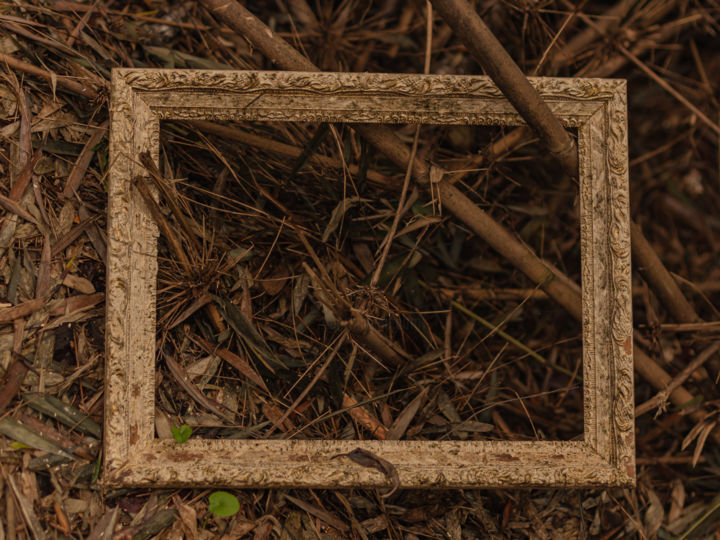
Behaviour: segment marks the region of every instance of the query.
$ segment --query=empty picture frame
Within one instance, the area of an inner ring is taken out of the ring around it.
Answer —
[[[157,227],[131,181],[147,174],[137,157],[147,150],[157,163],[161,120],[234,120],[243,121],[525,125],[523,120],[488,77],[479,76],[132,69],[113,69],[112,78],[108,232],[104,463],[104,483],[109,486],[178,487],[219,486],[242,488],[292,487],[325,488],[390,486],[391,481],[379,471],[336,456],[362,447],[395,465],[401,488],[486,488],[631,486],[635,484],[633,382],[626,86],[622,80],[535,78],[529,80],[564,125],[578,129],[582,288],[584,434],[582,441],[454,441],[214,440],[193,438],[182,444],[154,437],[155,406]]]

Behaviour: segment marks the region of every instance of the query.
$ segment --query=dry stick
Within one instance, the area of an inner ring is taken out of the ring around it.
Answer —
[[[716,342],[704,350],[676,376],[668,386],[650,399],[635,408],[635,414],[636,417],[651,411],[654,407],[659,407],[659,413],[664,407],[669,393],[682,384],[711,357],[720,349],[720,342]]]
[[[412,357],[398,345],[388,339],[369,322],[360,312],[353,308],[349,301],[338,291],[315,251],[309,243],[305,235],[299,228],[295,227],[295,231],[313,260],[321,275],[317,276],[308,265],[304,264],[306,272],[321,283],[334,298],[333,306],[329,306],[342,320],[349,315],[350,319],[345,323],[352,337],[358,342],[387,362],[395,366],[403,365],[403,358],[408,359]]]
[[[396,212],[394,216],[393,221],[382,246],[382,252],[380,258],[370,282],[371,287],[377,286],[393,240],[395,236],[404,208],[412,172],[412,168],[411,164],[414,162],[417,151],[420,132],[420,127],[419,123],[416,127],[411,151]],[[425,75],[429,73],[432,42],[432,6],[429,0],[426,0],[427,11],[426,16],[426,44],[424,70]]]
[[[491,162],[496,158],[510,151],[519,145],[523,141],[532,135],[532,130],[526,126],[521,126],[514,129],[491,144],[480,154],[475,155],[460,164],[455,171],[449,171],[449,178],[446,180],[451,183],[456,183],[460,181],[476,169],[480,167],[486,162]]]
[[[278,420],[274,421],[273,423],[264,434],[263,437],[267,439],[275,430],[279,426],[288,418],[315,385],[337,354],[341,346],[344,344],[347,334],[343,333],[344,334],[340,337],[325,361],[298,397]]]
[[[497,86],[546,145],[551,153],[570,176],[577,176],[577,149],[573,140],[501,44],[473,8],[464,0],[431,0],[434,6],[484,69]]]
[[[386,440],[388,431],[387,427],[380,422],[375,416],[370,413],[363,407],[359,406],[358,402],[351,396],[344,393],[342,406],[348,409],[348,412],[357,422],[365,428],[378,439],[382,440]]]
[[[661,324],[660,329],[664,331],[677,332],[708,332],[712,333],[720,331],[720,321],[714,321],[712,322],[689,323],[685,324]]]
[[[155,222],[168,243],[169,247],[178,259],[186,277],[191,278],[195,275],[197,269],[189,259],[183,246],[171,225],[162,213],[149,188],[146,184],[147,178],[139,177],[134,180],[134,185],[143,199]],[[190,239],[195,240],[194,247],[198,245],[179,207],[170,203],[173,199],[165,189],[164,181],[160,176],[159,172],[152,162],[141,155],[141,160],[158,188],[164,195],[179,223],[184,224],[183,228]],[[218,332],[222,332],[226,330],[221,316],[215,304],[209,303],[204,306],[210,317],[211,321]],[[200,254],[199,247],[196,247],[194,254]],[[152,163],[152,167],[148,168],[148,163]]]
[[[185,233],[191,248],[198,257],[202,254],[202,247],[199,243],[196,236],[184,214],[174,193],[169,186],[167,181],[160,172],[157,166],[148,152],[142,152],[139,157],[141,163],[148,173],[150,178],[155,186],[162,195],[163,200],[168,204],[172,213],[182,229]]]
[[[441,293],[449,298],[453,299],[458,296],[466,296],[475,300],[482,301],[528,299],[538,301],[549,300],[548,295],[543,290],[534,288],[532,289],[510,288],[500,289],[490,289],[478,284],[474,285],[469,285],[450,288],[442,288],[438,289]]]
[[[638,59],[636,55],[629,51],[621,43],[615,43],[616,47],[621,53],[624,56],[660,86],[697,116],[702,121],[716,133],[720,134],[720,127],[688,100],[678,92],[668,83]],[[588,17],[583,14],[579,14],[579,17],[591,27],[597,29],[597,24]],[[568,0],[563,1],[567,7],[573,6]]]
[[[570,23],[574,21],[578,12],[586,5],[589,0],[584,0],[581,4],[574,9],[566,18],[559,29],[555,34],[550,43],[545,49],[540,59],[533,70],[532,76],[536,76],[545,62],[551,51],[555,46],[560,37]]]
[[[361,345],[395,367],[406,365],[406,360],[413,358],[413,356],[406,352],[397,344],[389,339],[372,325],[369,322],[360,312],[353,310],[352,316],[351,320],[347,323],[347,327],[354,339]]]
[[[633,256],[636,266],[645,280],[675,320],[684,323],[691,323],[699,320],[698,315],[682,293],[677,283],[672,277],[643,235],[639,226],[632,221],[630,227]],[[630,59],[640,60],[636,57],[644,52],[656,41],[662,41],[675,28],[671,26],[654,34],[648,38],[644,44],[636,46],[631,53],[621,46],[622,56],[618,56],[615,61],[606,62],[600,76],[606,76],[613,72]],[[607,28],[601,23],[596,23],[580,12],[579,16],[588,26],[588,30],[596,35],[600,35]],[[617,8],[617,14],[621,13],[622,2]],[[567,6],[571,8],[572,4],[565,2]],[[565,57],[568,62],[572,59]],[[612,69],[607,68],[612,65]]]
[[[19,70],[44,79],[52,84],[53,79],[60,86],[72,92],[80,95],[89,99],[95,99],[100,95],[95,90],[79,82],[68,77],[59,75],[45,70],[6,54],[0,52],[0,64],[5,64],[14,69]]]
[[[343,322],[347,327],[353,339],[366,349],[375,354],[388,363],[396,367],[404,365],[404,359],[409,359],[413,357],[395,343],[387,338],[378,330],[357,310],[352,307],[345,298],[340,295],[328,277],[317,276],[308,265],[304,264],[306,272],[326,288],[328,292],[332,293],[337,303],[327,306],[343,320],[349,312],[350,316],[348,321]],[[312,256],[314,251],[309,250]]]
[[[201,130],[225,138],[290,157],[297,158],[303,153],[302,148],[276,141],[243,131],[233,126],[226,126],[203,120],[195,120],[188,123]],[[368,170],[365,177],[371,182],[386,189],[397,189],[400,184],[394,178],[383,175],[374,170]],[[340,159],[315,153],[309,158],[309,161],[323,167],[342,168],[343,164]],[[359,170],[357,165],[350,165],[349,170],[351,174],[357,175]]]
[[[575,56],[579,53],[595,39],[605,34],[620,18],[627,10],[631,1],[623,0],[605,13],[593,27],[589,27],[573,38],[561,49],[556,48],[554,53],[550,55],[552,68],[556,70],[572,62]],[[450,180],[454,183],[465,177],[470,171],[463,170],[481,166],[483,162],[508,151],[530,135],[531,130],[526,125],[514,129],[491,145],[484,153],[489,155],[476,155],[460,166],[461,171],[454,173]],[[631,49],[632,54],[639,57],[653,47],[655,43],[663,41],[678,29],[678,24],[668,24],[658,31],[649,35]],[[618,54],[587,74],[594,77],[607,77],[616,72],[629,61],[627,57]],[[702,15],[694,12],[683,19],[683,24],[689,24]],[[578,18],[584,21],[588,18],[571,7]],[[658,9],[658,16],[646,22],[651,23],[666,11]]]
[[[77,191],[95,153],[94,149],[106,134],[108,124],[107,120],[99,126],[92,128],[91,134],[85,144],[70,173],[67,178],[63,192],[63,196],[68,199],[72,197],[73,193]]]
[[[476,206],[471,200],[456,188],[446,182],[440,182],[438,186],[439,194],[444,206],[450,210],[454,215],[464,222],[493,248],[536,283],[540,284],[543,290],[577,319],[582,319],[581,300],[581,293],[579,287],[570,287],[566,280],[562,279],[535,254],[530,248],[523,244],[509,231]]]
[[[657,46],[679,31],[682,27],[704,19],[704,15],[696,11],[689,14],[681,20],[671,22],[664,25],[657,31],[643,38],[636,44],[632,47],[631,52],[638,57]],[[607,77],[613,74],[623,67],[629,61],[627,57],[619,53],[590,70],[585,68],[581,69],[578,76],[590,75],[596,77]],[[587,22],[587,20],[582,14],[579,18]]]
[[[285,156],[299,158],[304,149],[262,137],[253,133],[248,133],[234,126],[225,126],[204,120],[192,120],[189,124],[205,132],[221,137],[246,144]],[[366,177],[370,182],[388,189],[396,189],[400,184],[394,179],[371,169],[366,172]],[[324,167],[330,167],[340,169],[344,166],[339,159],[314,153],[308,161]],[[349,165],[350,174],[358,174],[358,165]]]
[[[209,11],[242,36],[251,41],[254,46],[279,67],[286,70],[297,71],[320,72],[319,68],[280,37],[275,35],[271,29],[235,0],[200,0]],[[397,138],[391,129],[383,125],[352,124],[353,129],[395,162],[402,162],[404,167],[409,161],[409,150],[404,143]],[[413,175],[421,177],[427,175],[427,166],[419,160],[414,160],[413,165]]]
[[[86,26],[88,22],[90,17],[93,13],[98,4],[99,0],[95,0],[95,1],[85,13],[81,19],[72,31],[69,36],[67,40],[67,46],[72,47],[85,26]]]
[[[644,236],[640,227],[635,222],[631,222],[631,241],[633,258],[638,269],[646,281],[674,319],[682,323],[692,323],[699,320],[697,313],[682,293],[677,283],[672,277]],[[580,12],[579,17],[587,24],[591,30],[598,34],[605,29],[600,23],[596,23]],[[634,58],[638,63],[637,55],[645,51],[648,46],[631,53],[621,46],[622,52],[626,59]],[[570,3],[565,3],[570,7]]]
[[[620,44],[617,44],[618,50],[645,73],[649,77],[692,112],[709,127],[720,136],[720,127],[688,100],[683,96],[668,83],[664,79],[660,77],[633,54]]]
[[[170,248],[178,259],[183,269],[185,275],[189,277],[193,275],[193,269],[191,264],[180,241],[176,235],[171,225],[166,219],[145,183],[145,179],[138,177],[134,183],[135,187],[141,196],[145,204],[162,234],[166,239]]]
[[[595,27],[589,27],[569,40],[563,47],[555,48],[553,54],[548,54],[553,71],[570,63],[578,53],[617,22],[626,12],[632,0],[621,0],[621,2],[604,13],[602,17]],[[515,146],[522,140],[529,136],[530,130],[526,125],[514,129],[491,145],[490,156],[475,156],[460,168],[465,169],[479,166],[494,155],[499,155]],[[450,181],[454,183],[461,180],[470,171],[462,171],[454,173]],[[579,12],[577,8],[572,7],[572,13],[566,22],[577,19]],[[542,58],[536,67],[535,72],[542,66]],[[645,49],[640,52],[634,51],[640,55]],[[552,48],[548,47],[547,54]]]
[[[594,27],[589,27],[572,37],[564,46],[557,49],[555,53],[550,60],[550,64],[555,71],[561,67],[572,62],[576,56],[599,37],[606,35],[624,17],[634,0],[621,0],[620,2],[605,12],[601,18]],[[575,7],[569,8],[577,19],[580,12]]]
[[[634,366],[636,370],[641,377],[649,382],[656,388],[660,390],[666,389],[672,382],[672,377],[661,367],[646,354],[643,350],[638,347],[636,338],[633,348]],[[696,398],[682,386],[678,386],[668,394],[669,400],[678,407],[682,407],[693,401]],[[696,410],[689,415],[692,420],[696,422],[701,422],[706,419],[706,415],[703,410]],[[716,443],[720,445],[720,430],[714,428],[712,436]]]
[[[698,315],[680,290],[676,282],[662,263],[642,233],[641,229],[636,223],[631,222],[631,231],[632,254],[636,267],[658,298],[666,307],[675,320],[682,323],[696,323],[699,319]]]
[[[241,36],[252,42],[253,46],[259,50],[275,64],[283,69],[299,71],[319,72],[321,70],[280,37],[275,35],[273,31],[259,19],[235,0],[199,0],[212,14],[220,19]]]
[[[443,180],[437,184],[444,201],[450,200],[448,208],[502,255],[512,260],[527,275],[542,285],[544,290],[575,317],[581,320],[581,305],[579,287],[569,285],[569,279],[552,279],[557,277],[530,249],[523,245],[511,234],[479,208],[447,181]],[[273,32],[251,13],[234,0],[200,0],[208,9],[241,35],[252,42],[255,47],[271,59],[279,66],[289,70],[320,71],[316,67],[280,38],[274,36]],[[402,167],[406,167],[409,162],[410,150],[390,129],[379,126],[356,125],[356,131],[392,161]],[[633,354],[635,367],[639,374],[657,389],[664,389],[673,378],[636,345]],[[679,407],[695,398],[681,385],[670,394],[671,401]],[[416,180],[428,186],[428,166],[417,158],[413,164],[413,175]],[[705,417],[702,411],[696,411],[691,417],[699,421]],[[716,429],[713,436],[720,443],[720,435]]]
[[[398,204],[390,229],[387,234],[383,243],[381,255],[370,283],[371,288],[377,286],[394,237],[404,208],[412,171],[411,163],[415,160],[418,144],[420,129],[420,125],[417,125],[415,131],[412,148]]]

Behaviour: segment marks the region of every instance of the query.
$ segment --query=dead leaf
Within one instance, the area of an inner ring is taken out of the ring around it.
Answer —
[[[266,521],[257,525],[254,530],[253,540],[267,540],[271,535],[273,527],[273,523],[270,521]]]
[[[290,501],[303,510],[315,516],[329,525],[342,532],[350,530],[347,524],[333,514],[321,508],[289,495],[284,495],[285,498]]]
[[[184,503],[183,503],[179,496],[175,495],[173,497],[174,508],[178,511],[182,527],[186,534],[186,538],[190,540],[198,540],[197,517],[196,510],[189,505]]]
[[[77,459],[75,457],[54,441],[46,437],[12,417],[7,417],[0,419],[0,433],[11,439],[22,443],[33,448],[58,455],[71,460]]]
[[[330,220],[323,233],[322,238],[322,242],[326,242],[332,233],[337,229],[345,214],[348,211],[353,207],[362,202],[367,200],[359,197],[351,197],[341,200],[332,212]]]
[[[293,313],[297,316],[300,312],[302,306],[309,293],[310,277],[305,273],[296,279],[292,294]]]
[[[387,440],[400,440],[405,433],[407,429],[425,400],[427,393],[426,389],[423,389],[403,410],[397,417],[395,421],[388,430],[387,436]]]
[[[648,507],[645,513],[644,520],[647,535],[651,537],[655,535],[659,529],[663,521],[665,515],[662,503],[657,495],[653,490],[648,488],[647,492],[649,503]]]
[[[18,358],[14,358],[11,362],[9,366],[0,381],[0,414],[4,411],[20,390],[23,381],[28,370],[27,366]]]
[[[283,417],[283,413],[277,406],[267,403],[265,403],[262,408],[263,410],[263,414],[274,424],[280,424],[281,429],[286,432],[296,429],[294,425],[290,420],[286,418],[280,422]]]
[[[211,343],[198,336],[194,339],[210,353],[218,356],[230,364],[251,381],[266,391],[268,391],[266,384],[262,378],[252,366],[245,360],[236,354],[226,349],[215,348]]]
[[[367,243],[356,242],[352,244],[353,253],[365,272],[369,274],[374,270],[374,259],[372,251]]]
[[[717,420],[706,425],[703,430],[699,434],[697,440],[695,449],[693,455],[693,460],[692,464],[694,468],[695,467],[700,457],[706,441],[709,435],[717,424]]]
[[[32,534],[32,537],[37,540],[44,540],[46,536],[39,520],[33,508],[32,502],[27,499],[18,487],[16,480],[21,480],[21,474],[9,475],[5,478],[12,491],[21,515]]]
[[[81,293],[86,294],[94,294],[96,290],[92,283],[87,279],[82,277],[75,274],[67,274],[63,280],[63,285],[69,288],[74,289]]]
[[[287,268],[279,268],[269,277],[261,281],[261,285],[267,294],[274,296],[280,293],[284,288],[289,278],[290,274]]]
[[[330,458],[346,457],[350,459],[354,462],[364,467],[373,468],[385,475],[391,482],[392,486],[390,491],[382,496],[382,498],[389,498],[399,487],[399,475],[396,468],[392,463],[369,451],[359,447],[354,450],[346,454],[339,454]]]
[[[241,518],[238,518],[233,524],[229,532],[225,533],[221,538],[221,540],[235,540],[239,538],[242,538],[255,528],[256,524]]]
[[[672,480],[671,504],[667,519],[668,523],[671,523],[678,519],[682,515],[685,504],[686,494],[682,480],[677,477]]]
[[[163,357],[164,357],[170,373],[174,380],[199,404],[221,417],[230,422],[235,422],[235,415],[220,404],[204,395],[196,386],[190,382],[187,374],[171,355],[163,351]]]

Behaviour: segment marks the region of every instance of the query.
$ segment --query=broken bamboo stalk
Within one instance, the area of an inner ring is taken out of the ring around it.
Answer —
[[[632,254],[637,269],[661,302],[676,321],[682,323],[694,323],[700,320],[695,310],[682,293],[676,282],[657,255],[643,234],[639,226],[632,220],[631,227]]]

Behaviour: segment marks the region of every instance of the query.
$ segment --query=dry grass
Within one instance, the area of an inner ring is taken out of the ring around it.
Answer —
[[[0,5],[1,122],[0,319],[0,483],[0,538],[62,537],[168,537],[209,538],[420,537],[712,537],[718,526],[717,445],[709,435],[717,419],[719,360],[713,345],[718,338],[720,164],[717,54],[720,7],[714,2],[585,2],[576,14],[561,0],[483,3],[479,11],[526,74],[618,76],[629,79],[632,214],[702,320],[690,326],[674,319],[638,274],[633,282],[637,341],[674,377],[699,356],[705,362],[683,383],[699,400],[684,407],[649,407],[637,420],[638,490],[398,492],[386,500],[374,491],[236,491],[242,507],[234,518],[218,518],[208,512],[208,491],[184,490],[101,492],[98,486],[103,395],[103,321],[107,84],[110,69],[115,66],[273,69],[269,61],[193,3],[138,2],[124,6],[62,2]],[[582,434],[580,325],[455,219],[435,207],[411,187],[386,259],[379,256],[398,209],[398,188],[406,175],[344,125],[170,123],[162,127],[160,184],[168,188],[158,205],[169,231],[159,240],[157,436],[172,437],[172,426],[191,425],[194,437],[238,437],[569,440]],[[530,136],[522,133],[499,156],[477,158],[505,134],[499,129],[421,127],[417,155],[449,170],[465,171],[459,186],[472,200],[573,279],[580,280],[576,187]],[[247,7],[324,70],[422,73],[426,58],[426,20],[424,3],[292,2]],[[430,73],[474,74],[481,71],[440,18],[433,22]],[[357,308],[403,354],[394,364],[348,332],[347,305]],[[658,392],[638,377],[638,405]],[[393,130],[411,146],[416,128],[402,125]],[[602,38],[588,32],[589,24],[608,26]],[[699,407],[707,417],[700,423],[687,417]],[[684,104],[658,84],[669,85],[690,104]]]

